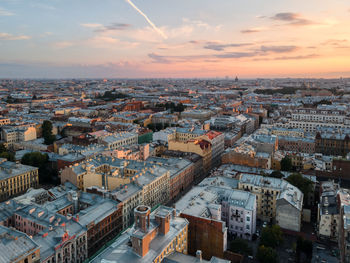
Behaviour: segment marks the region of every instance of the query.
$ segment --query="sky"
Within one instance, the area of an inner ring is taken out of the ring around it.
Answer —
[[[0,78],[203,78],[226,77],[252,78],[299,77],[320,77],[327,78],[350,77],[350,0],[192,0],[0,0]]]

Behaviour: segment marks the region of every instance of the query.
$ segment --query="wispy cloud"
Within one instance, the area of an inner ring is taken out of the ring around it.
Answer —
[[[98,23],[81,23],[80,26],[91,29],[94,29],[95,32],[100,32],[115,31],[119,31],[128,29],[132,27],[132,25],[131,24],[121,23],[113,23],[109,25],[105,25]]]
[[[270,18],[270,19],[278,21],[281,21],[288,22],[289,25],[297,26],[301,26],[310,25],[316,23],[311,20],[305,18],[300,15],[301,14],[289,12],[285,12],[283,13],[278,13],[271,17]]]
[[[249,29],[241,30],[241,33],[245,34],[256,33],[263,31],[259,29],[251,28],[253,29]]]
[[[289,56],[285,56],[270,58],[271,57],[267,58],[268,57],[258,58],[254,59],[254,61],[265,61],[282,60],[299,60],[310,59],[317,58],[320,56],[316,54],[309,54],[307,55]]]
[[[346,39],[330,39],[328,40],[327,40],[321,43],[321,45],[327,45],[336,46],[340,46],[346,44],[347,44],[350,42]]]
[[[166,58],[168,57],[165,56],[162,56],[154,53],[150,53],[149,55],[148,53],[148,57],[152,59],[152,62],[166,64],[168,64],[172,62]]]
[[[12,16],[15,14],[5,9],[0,7],[0,16]]]
[[[265,56],[276,53],[288,53],[293,52],[299,48],[295,46],[264,46],[264,45],[254,49],[256,50],[237,52],[228,52],[221,54],[215,55],[215,57],[220,58],[233,58],[237,59],[242,58],[256,57]]]
[[[253,57],[257,55],[259,55],[255,52],[228,52],[230,53],[220,54],[219,54],[214,57],[221,58],[242,58]]]
[[[226,48],[233,47],[241,47],[251,45],[251,43],[239,43],[221,44],[213,42],[207,42],[207,44],[203,47],[206,49],[208,49],[218,51],[222,51],[226,49]]]
[[[168,38],[166,34],[151,21],[146,14],[141,11],[131,0],[125,0],[128,4],[136,10],[139,14],[143,16],[150,26],[160,35],[165,39],[167,39]]]
[[[113,24],[106,26],[101,27],[96,29],[95,32],[101,32],[112,31],[116,31],[125,30],[131,28],[132,26],[131,24],[121,23],[113,23]]]
[[[24,35],[15,35],[7,33],[1,33],[0,31],[0,40],[26,40],[31,38],[30,36]]]
[[[281,53],[293,52],[294,51],[298,49],[298,47],[296,46],[291,45],[283,46],[266,46],[264,45],[260,47],[260,50],[263,52]]]

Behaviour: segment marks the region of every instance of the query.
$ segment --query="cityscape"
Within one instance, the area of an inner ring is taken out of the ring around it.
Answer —
[[[274,0],[244,2],[221,0],[166,1],[156,0],[85,1],[3,0],[0,4],[0,166],[0,263],[252,263],[350,263],[350,4],[344,0],[332,2],[311,0],[306,3],[300,0],[282,3]]]

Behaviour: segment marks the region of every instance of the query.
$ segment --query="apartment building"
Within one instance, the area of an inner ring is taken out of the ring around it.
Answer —
[[[212,158],[212,146],[210,142],[206,140],[202,139],[191,139],[193,140],[183,141],[173,140],[169,141],[168,148],[170,150],[175,151],[188,152],[195,153],[202,157],[203,158],[203,162],[204,172],[207,174],[210,170],[212,166],[211,164]]]
[[[345,205],[341,207],[340,223],[339,232],[339,241],[338,241],[340,253],[340,261],[345,263],[349,263],[350,261],[350,207],[349,205]]]
[[[227,235],[230,234],[246,239],[251,239],[255,232],[256,222],[256,210],[255,195],[248,192],[232,189],[237,187],[237,179],[222,177],[210,177],[202,181],[199,185],[194,187],[176,203],[176,209],[180,212],[180,216],[189,220],[189,254],[195,255],[198,250],[202,251],[203,259],[208,260],[213,257],[223,258],[227,247]]]
[[[165,204],[169,201],[170,191],[170,172],[160,164],[140,161],[116,159],[112,157],[102,156],[98,156],[97,158],[91,159],[75,165],[71,167],[66,167],[61,173],[61,182],[70,182],[75,185],[80,189],[86,191],[87,188],[96,186],[97,187],[112,191],[127,184],[134,183],[142,188],[142,199],[145,204],[152,207],[158,204]]]
[[[214,112],[207,110],[187,110],[181,113],[181,118],[197,119],[202,121],[209,120],[214,114]]]
[[[338,185],[331,181],[323,182],[320,187],[320,201],[318,205],[318,215],[317,219],[318,225],[318,234],[321,238],[325,238],[330,240],[337,241],[339,236],[340,214],[340,208],[339,201],[337,197],[339,189]]]
[[[8,118],[4,118],[0,117],[0,128],[1,126],[10,125],[10,119]]]
[[[350,152],[350,129],[340,129],[324,128],[318,130],[315,139],[315,153],[321,153],[327,155],[344,156]]]
[[[87,232],[88,256],[91,257],[96,251],[122,231],[122,204],[115,201],[106,199],[107,200],[100,201],[97,205],[93,205],[86,208],[79,212],[76,216],[77,220],[79,224],[85,227]]]
[[[20,263],[24,262],[29,263],[36,263],[40,262],[40,248],[38,244],[34,241],[27,235],[19,231],[5,227],[0,224],[0,261],[6,263],[14,262],[15,263]]]
[[[151,208],[144,205],[140,205],[134,209],[134,213],[135,223],[133,228],[129,231],[124,233],[109,247],[94,259],[91,261],[97,263],[104,261],[133,262],[138,263],[161,263],[169,255],[175,252],[186,254],[188,253],[188,221],[185,219],[177,216],[175,209],[163,206],[158,207],[155,211],[151,213]]]
[[[117,189],[111,192],[111,195],[112,199],[116,200],[122,203],[123,211],[123,229],[127,228],[133,224],[135,219],[134,216],[134,209],[138,206],[142,204],[143,204],[143,197],[142,188],[139,186],[135,184],[127,184],[129,185],[125,185],[122,189]]]
[[[222,218],[226,223],[228,230],[230,234],[238,237],[250,240],[255,233],[256,229],[256,210],[257,212],[256,196],[249,192],[237,190],[226,190],[221,194],[222,204]]]
[[[316,132],[318,128],[323,127],[335,129],[349,127],[350,123],[350,119],[347,117],[346,112],[341,110],[325,109],[313,109],[305,108],[303,109],[298,109],[294,110],[291,115],[291,119],[289,122],[289,127],[293,128],[302,129],[306,132],[312,133]]]
[[[175,140],[176,138],[176,133],[177,129],[174,127],[169,127],[167,128],[153,133],[153,142],[159,142],[157,141],[164,143],[164,144],[169,142],[171,140]]]
[[[248,191],[256,195],[257,205],[257,217],[266,221],[274,221],[283,228],[295,231],[300,231],[301,227],[302,210],[303,202],[303,194],[299,189],[282,179],[261,176],[249,174],[241,174],[239,178],[238,189]]]
[[[181,193],[185,190],[189,188],[194,181],[195,177],[195,167],[194,163],[189,160],[185,159],[172,158],[168,158],[150,157],[148,161],[155,164],[161,165],[161,167],[169,171],[170,175],[170,185],[169,189],[170,193],[169,199],[172,200]]]
[[[299,137],[303,138],[305,133],[304,130],[300,129],[283,128],[281,127],[272,127],[271,132],[272,135],[275,135],[279,137],[281,136],[292,137]]]
[[[211,163],[212,167],[216,167],[220,165],[221,163],[221,158],[223,151],[224,153],[225,141],[225,136],[223,133],[214,131],[209,131],[203,136],[202,137],[210,142],[212,146],[212,158]]]
[[[278,136],[278,149],[284,151],[298,152],[303,153],[307,153],[311,154],[315,153],[315,139],[313,138],[298,137],[284,136]]]
[[[26,192],[30,188],[35,188],[38,186],[39,182],[38,168],[30,166],[19,164],[12,162],[10,162],[3,158],[0,158],[0,201],[4,201],[10,198],[21,194]]]
[[[2,129],[2,138],[7,144],[10,148],[15,143],[23,142],[37,139],[37,137],[36,128],[32,126],[20,126],[16,127],[7,127]]]
[[[137,145],[138,143],[138,135],[137,133],[129,132],[121,132],[114,134],[105,136],[98,138],[99,143],[105,145],[109,150],[113,150],[118,148],[122,146],[128,146]]]

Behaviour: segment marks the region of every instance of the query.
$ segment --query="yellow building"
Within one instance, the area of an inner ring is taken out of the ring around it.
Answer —
[[[281,136],[294,137],[298,137],[303,138],[304,136],[304,130],[300,129],[296,129],[284,128],[276,127],[271,130],[271,134],[274,135]]]
[[[183,141],[173,140],[169,141],[168,145],[168,149],[171,150],[175,151],[188,152],[195,153],[202,157],[203,159],[203,166],[206,174],[210,171],[211,167],[212,150],[212,146],[211,143],[203,139],[199,139],[197,140],[193,140]]]
[[[4,201],[10,198],[24,193],[30,188],[35,188],[39,186],[39,181],[38,168],[30,166],[19,164],[12,162],[10,162],[3,158],[0,158],[0,201]]]
[[[61,183],[70,182],[80,189],[85,191],[89,188],[96,187],[112,191],[121,186],[133,183],[140,187],[142,190],[142,199],[144,204],[152,207],[158,204],[165,204],[169,201],[170,195],[170,173],[167,169],[155,164],[133,160],[128,161],[105,156],[99,156],[99,157],[76,164],[74,166],[66,167],[61,173]]]

